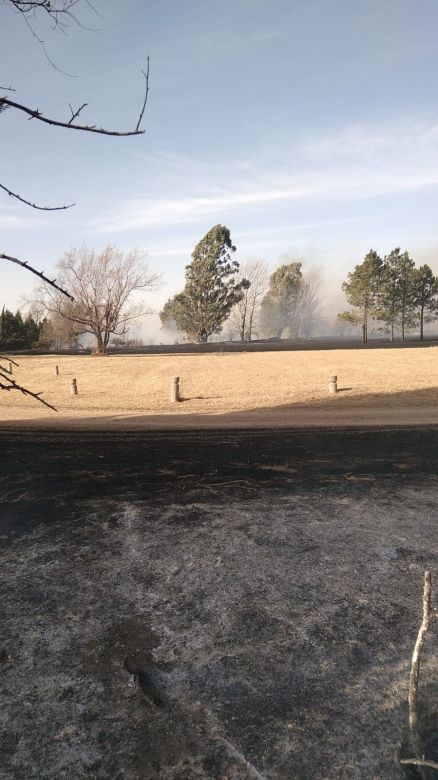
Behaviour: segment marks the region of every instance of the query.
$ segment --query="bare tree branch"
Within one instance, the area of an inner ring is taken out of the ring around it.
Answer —
[[[49,17],[54,29],[58,29],[66,35],[67,20],[71,19],[82,28],[83,26],[71,11],[77,4],[79,0],[28,0],[1,0],[2,4],[11,7],[22,16],[34,36],[39,40],[36,34],[28,21],[28,17],[36,18],[37,11],[42,11]],[[99,15],[89,0],[85,0],[86,3],[98,17]]]
[[[0,188],[6,192],[10,196],[15,198],[21,202],[37,210],[50,211],[65,210],[74,207],[75,203],[70,204],[56,207],[40,206],[22,197],[16,193],[10,190],[5,186],[0,183]]]
[[[35,399],[45,406],[54,411],[58,411],[55,407],[47,402],[41,398],[42,392],[36,393],[18,384],[0,369],[0,385],[0,390],[13,391],[18,391],[27,396],[31,397]],[[1,381],[2,379],[8,383],[6,385]]]
[[[68,20],[72,20],[76,25],[85,30],[96,31],[96,28],[91,28],[83,24],[77,16],[71,11],[81,0],[31,0],[28,2],[20,0],[0,0],[1,4],[13,9],[21,15],[31,34],[42,48],[44,55],[51,66],[57,71],[65,75],[72,77],[72,75],[61,69],[51,58],[48,52],[44,41],[39,36],[29,20],[29,17],[36,19],[38,11],[43,11],[49,18],[52,24],[52,29],[61,31],[65,35],[67,34]],[[104,19],[94,7],[90,0],[84,0],[85,4],[90,8],[97,17]]]
[[[94,125],[88,125],[74,124],[72,121],[73,117],[68,121],[55,120],[44,116],[39,109],[32,109],[24,105],[11,100],[4,96],[0,97],[0,112],[6,108],[14,108],[27,114],[32,119],[34,118],[49,125],[88,132],[111,136],[130,136],[144,134],[144,130],[140,129],[140,124],[143,117],[144,111],[146,105],[149,88],[149,64],[146,72],[144,72],[146,84],[145,89],[145,97],[135,129],[130,131],[119,131],[107,130],[103,128],[98,128]],[[83,105],[80,110],[84,107]]]
[[[47,13],[51,18],[54,21],[58,20],[62,15],[69,15],[73,7],[77,4],[78,0],[3,0],[3,5],[7,2],[22,14],[28,14],[32,13],[38,9],[40,9]]]
[[[19,364],[10,358],[2,355],[0,355],[0,360],[4,360],[9,362],[18,367],[19,365]],[[2,370],[1,368],[0,366],[0,370]]]
[[[23,17],[24,21],[30,32],[40,46],[47,60],[53,69],[67,76],[71,77],[73,76],[57,66],[55,62],[51,59],[44,42],[38,35],[30,23],[27,17],[27,11],[20,11]],[[56,20],[53,27],[59,27],[63,33],[65,31],[65,27]],[[11,2],[15,5],[14,0],[8,0]]]
[[[25,268],[36,275],[51,286],[60,292],[68,298],[73,301],[73,297],[66,291],[61,287],[56,284],[55,280],[51,280],[46,277],[43,272],[39,272],[25,261],[20,260],[17,258],[9,256],[3,253],[0,253],[0,259],[4,259],[19,265]]]
[[[136,127],[137,132],[138,131],[143,117],[147,102],[149,90],[149,70],[150,66],[149,55],[147,58],[147,66],[146,73],[143,69],[142,72],[145,78],[145,95],[143,104]]]

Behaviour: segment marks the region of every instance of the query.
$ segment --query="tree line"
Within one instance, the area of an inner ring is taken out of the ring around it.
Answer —
[[[264,260],[250,260],[241,267],[233,257],[235,250],[228,227],[215,224],[194,248],[191,263],[186,266],[186,283],[184,289],[167,302],[160,313],[163,328],[175,337],[203,343],[218,333],[233,340],[236,336],[242,341],[250,341],[257,336],[294,338],[310,335],[317,316],[318,302],[317,296],[318,280],[303,276],[300,262],[285,263],[271,274]],[[22,316],[17,312],[15,334],[4,340],[4,348],[16,348],[35,345],[54,349],[77,347],[80,335],[91,334],[95,341],[94,354],[106,354],[109,344],[124,340],[130,326],[151,311],[139,301],[132,303],[134,293],[151,290],[159,279],[150,271],[143,254],[136,250],[126,253],[109,244],[99,253],[84,246],[66,252],[56,265],[58,286],[39,284],[28,301],[31,313],[25,322],[34,326],[27,339],[17,337],[22,330]]]
[[[160,314],[163,329],[172,334],[175,340],[182,339],[203,343],[212,337],[222,336],[224,340],[250,341],[254,338],[310,338],[320,323],[319,276],[303,272],[301,261],[285,262],[271,273],[268,264],[261,259],[247,261],[242,267],[234,258],[235,249],[228,227],[219,224],[212,227],[196,246],[186,270],[184,289],[166,302]],[[123,342],[130,326],[151,311],[140,301],[133,302],[136,293],[148,291],[156,285],[158,277],[150,271],[142,253],[136,250],[126,253],[109,244],[100,253],[85,247],[69,250],[57,264],[57,279],[62,289],[41,283],[32,296],[30,314],[25,317],[19,312],[13,314],[4,308],[0,320],[0,348],[12,350],[34,346],[36,342],[48,348],[76,347],[80,335],[91,334],[95,341],[95,354],[106,354],[109,343]],[[367,342],[369,325],[372,320],[393,340],[399,332],[403,341],[407,332],[419,328],[420,339],[424,339],[424,325],[438,318],[438,281],[427,264],[417,268],[408,253],[396,248],[383,259],[372,249],[341,285],[351,309],[338,314],[339,319],[361,327],[363,342]]]
[[[41,326],[31,315],[23,316],[19,309],[14,313],[3,306],[0,315],[0,350],[13,350],[31,348],[35,342],[38,342],[40,334]]]
[[[424,339],[424,325],[436,319],[438,314],[438,279],[427,264],[416,267],[414,262],[407,252],[402,252],[400,248],[395,248],[382,259],[374,250],[370,250],[361,264],[357,265],[341,286],[352,309],[338,314],[339,319],[344,320],[361,327],[363,344],[368,341],[368,329],[370,321],[377,321],[379,329],[389,335],[392,342],[397,332],[403,342],[408,331],[418,329],[420,340]]]

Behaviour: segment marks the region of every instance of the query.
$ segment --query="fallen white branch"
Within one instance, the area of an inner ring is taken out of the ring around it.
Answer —
[[[242,764],[243,764],[248,771],[249,776],[258,780],[267,780],[266,777],[261,774],[252,763],[250,763],[240,751],[231,743],[226,739],[222,737],[217,737],[218,741],[222,743],[227,749],[230,754],[231,755]]]
[[[410,759],[404,759],[400,761],[401,764],[410,765],[414,765],[426,767],[433,768],[438,770],[438,763],[436,762],[424,759],[418,759],[412,758]]]
[[[422,742],[419,731],[418,724],[418,691],[420,674],[421,656],[424,646],[428,630],[433,620],[438,617],[438,611],[431,606],[431,597],[432,583],[430,571],[426,571],[424,575],[423,600],[423,616],[416,640],[412,657],[408,694],[409,718],[409,726],[411,737],[411,742],[414,753],[418,756],[423,756]],[[402,759],[400,763],[405,764],[413,764],[419,767],[419,771],[423,779],[426,780],[428,776],[424,768],[429,767],[438,769],[438,764],[423,758]]]

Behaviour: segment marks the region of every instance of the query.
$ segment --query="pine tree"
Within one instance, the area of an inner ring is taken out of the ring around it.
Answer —
[[[350,305],[354,307],[354,311],[346,311],[337,315],[339,319],[348,321],[356,325],[360,325],[362,329],[362,343],[368,343],[368,324],[369,320],[376,317],[377,313],[379,290],[382,277],[383,264],[381,258],[374,250],[370,250],[361,264],[356,265],[354,271],[349,273],[346,281],[342,284],[342,288]]]
[[[0,344],[3,349],[15,349],[31,347],[33,342],[38,339],[40,327],[36,321],[29,315],[24,320],[21,313],[18,309],[15,314],[4,307],[3,308],[0,315]]]
[[[402,341],[404,341],[406,330],[413,327],[415,322],[414,309],[414,262],[407,252],[401,252],[400,248],[395,248],[384,259],[384,266],[379,296],[380,300],[380,310],[379,318],[385,322],[389,330],[391,342],[393,341],[396,326],[400,328]]]
[[[160,315],[163,325],[173,320],[177,327],[190,338],[198,342],[207,342],[210,335],[220,332],[223,322],[227,319],[232,308],[243,296],[243,291],[250,283],[244,279],[237,283],[234,278],[239,269],[239,263],[231,258],[236,248],[232,245],[229,228],[218,224],[212,228],[197,245],[192,255],[192,262],[186,266],[186,283],[183,291],[167,302]]]
[[[413,271],[413,283],[414,287],[413,296],[413,305],[416,316],[416,320],[420,328],[420,340],[424,339],[424,324],[430,322],[437,317],[438,311],[438,280],[434,275],[431,269],[428,265],[423,265]]]

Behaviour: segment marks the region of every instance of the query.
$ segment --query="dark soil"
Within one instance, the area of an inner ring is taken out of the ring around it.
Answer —
[[[8,780],[99,778],[176,780],[311,779],[416,777],[400,768],[399,758],[411,755],[407,735],[407,683],[410,657],[421,617],[422,576],[426,567],[438,575],[437,501],[438,428],[389,430],[209,431],[122,433],[7,431],[0,433],[0,526],[1,638],[0,778]],[[428,638],[422,673],[420,699],[426,756],[438,760],[437,725],[438,666],[435,627]]]

